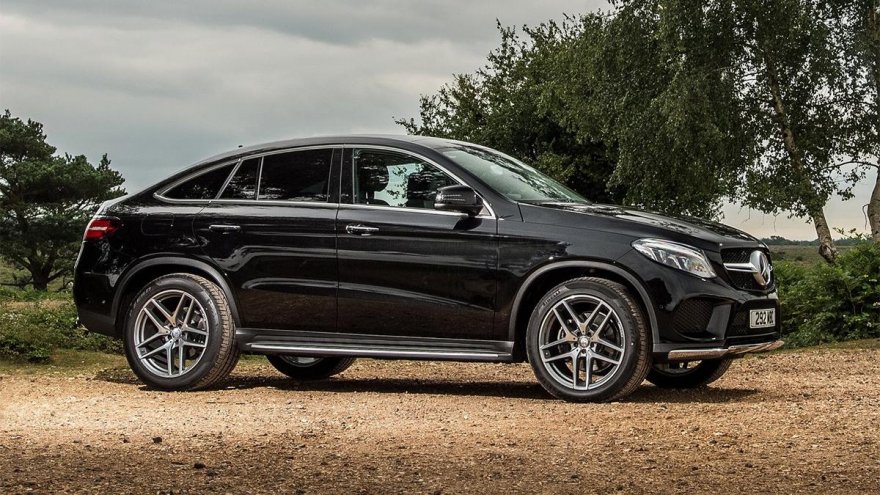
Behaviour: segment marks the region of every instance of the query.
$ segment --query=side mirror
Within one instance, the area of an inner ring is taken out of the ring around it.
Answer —
[[[438,210],[460,212],[468,214],[470,216],[476,216],[483,208],[483,202],[472,188],[462,185],[452,185],[438,189],[435,199],[434,208]]]

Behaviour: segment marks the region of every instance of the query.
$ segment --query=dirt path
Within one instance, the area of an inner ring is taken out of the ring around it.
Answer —
[[[822,492],[867,493],[880,491],[880,350],[823,350],[742,359],[712,388],[694,392],[664,392],[646,384],[627,402],[598,405],[569,404],[548,398],[536,384],[527,365],[511,365],[361,361],[338,378],[318,384],[296,384],[284,379],[261,361],[250,361],[239,367],[226,389],[195,393],[160,393],[143,390],[127,371],[117,370],[75,377],[16,374],[0,375],[0,493],[512,493],[529,493]]]

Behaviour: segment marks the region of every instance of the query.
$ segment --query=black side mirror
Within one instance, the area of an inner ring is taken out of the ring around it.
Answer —
[[[482,201],[473,189],[464,185],[452,185],[438,189],[435,199],[434,208],[438,210],[461,212],[473,216],[478,215],[483,208]]]

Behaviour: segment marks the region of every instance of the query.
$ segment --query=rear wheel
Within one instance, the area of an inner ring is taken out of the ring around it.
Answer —
[[[126,357],[133,371],[147,386],[165,390],[194,390],[209,387],[227,376],[238,362],[239,351],[234,342],[234,325],[226,297],[220,288],[203,277],[182,273],[160,277],[145,287],[135,299],[127,315],[124,339]]]
[[[681,389],[696,388],[708,385],[721,377],[729,368],[732,363],[733,359],[716,359],[690,362],[655,363],[647,376],[647,380],[660,388]]]
[[[267,355],[269,361],[277,370],[291,378],[298,380],[317,380],[324,379],[342,372],[349,368],[355,362],[355,358],[333,357],[316,357],[281,355]]]
[[[650,334],[641,311],[635,301],[624,286],[608,280],[597,278],[580,278],[565,282],[551,290],[535,309],[529,323],[526,346],[530,363],[540,384],[555,397],[571,401],[612,401],[626,396],[636,389],[645,378],[649,368]]]

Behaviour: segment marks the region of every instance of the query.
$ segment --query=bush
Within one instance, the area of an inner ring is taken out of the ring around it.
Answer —
[[[0,358],[23,360],[34,362],[47,362],[52,350],[59,348],[120,353],[121,345],[119,341],[100,335],[87,332],[82,326],[76,325],[76,313],[75,308],[68,294],[49,296],[32,296],[21,290],[26,294],[0,299]]]
[[[793,347],[848,340],[880,337],[880,244],[867,240],[862,240],[839,256],[836,264],[817,263],[807,266],[782,261],[774,267],[779,289],[779,295],[782,308],[783,330],[788,345]]]

